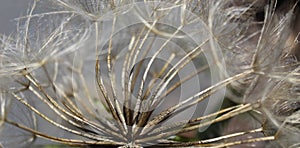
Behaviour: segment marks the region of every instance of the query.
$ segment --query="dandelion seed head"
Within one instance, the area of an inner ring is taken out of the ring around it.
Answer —
[[[0,96],[1,110],[0,119],[3,129],[0,133],[0,141],[3,146],[13,146],[17,144],[28,146],[35,141],[36,136],[52,141],[70,145],[93,146],[144,147],[151,146],[185,146],[226,147],[242,144],[256,145],[261,141],[274,140],[285,146],[281,140],[290,132],[297,136],[298,132],[289,129],[299,129],[298,75],[297,60],[290,56],[290,47],[285,41],[290,32],[288,25],[292,16],[292,10],[284,15],[274,13],[275,1],[270,2],[263,10],[259,8],[261,3],[255,0],[245,4],[237,1],[140,1],[134,2],[130,1],[70,0],[58,0],[54,1],[34,1],[28,11],[27,15],[18,19],[19,23],[17,34],[10,39],[4,37],[0,45],[4,58],[0,70],[13,71],[19,75],[10,75],[7,87],[3,87],[4,92],[8,92],[9,99],[4,95]],[[175,140],[189,131],[203,132],[212,124],[221,122],[246,112],[255,113],[259,120],[266,119],[274,126],[248,119],[259,125],[233,134],[220,132],[223,136],[189,142]],[[224,97],[225,89],[229,83],[232,89],[230,98],[239,104],[219,110]],[[13,67],[13,70],[8,70],[11,55],[16,57],[18,67]],[[16,131],[10,136],[23,135],[15,139],[9,139],[5,131]],[[41,9],[46,3],[51,3],[51,8]],[[264,17],[258,17],[257,12],[263,11]],[[42,128],[50,126],[52,133]],[[298,144],[292,138],[288,143]],[[257,134],[263,131],[267,135]]]

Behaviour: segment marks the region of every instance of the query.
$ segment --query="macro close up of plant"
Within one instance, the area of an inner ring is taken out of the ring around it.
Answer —
[[[296,22],[299,17],[299,4],[295,1],[263,0],[115,0],[32,0],[25,15],[15,19],[17,26],[15,31],[9,35],[0,35],[0,147],[7,148],[32,147],[108,147],[269,147],[288,147],[293,148],[300,147],[300,102],[299,29]]]

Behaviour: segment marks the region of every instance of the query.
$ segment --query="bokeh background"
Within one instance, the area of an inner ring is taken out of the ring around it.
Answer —
[[[8,35],[15,30],[17,22],[13,19],[22,16],[24,16],[26,13],[27,8],[30,0],[0,0],[0,33]]]

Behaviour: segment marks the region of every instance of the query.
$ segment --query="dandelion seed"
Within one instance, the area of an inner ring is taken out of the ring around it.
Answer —
[[[60,3],[61,5],[78,13],[93,20],[97,20],[102,19],[102,20],[106,17],[112,17],[110,16],[112,12],[115,13],[119,11],[125,11],[125,6],[133,2],[130,0],[57,0],[54,2]],[[124,10],[119,10],[122,9]]]
[[[226,46],[227,42],[225,42],[225,47],[230,47],[228,50],[225,50],[225,56],[231,57],[226,61],[227,65],[227,70],[230,76],[231,75],[246,69],[255,69],[255,70],[266,74],[271,73],[274,67],[280,65],[280,57],[287,53],[291,47],[287,46],[286,38],[291,35],[291,31],[289,27],[292,16],[293,9],[291,10],[283,16],[274,12],[275,2],[271,1],[271,3],[267,8],[266,6],[264,21],[262,22],[245,23],[250,25],[249,26],[245,26],[246,32],[242,30],[240,31],[245,33],[238,35],[236,39],[229,39],[238,41],[233,45],[228,45]],[[244,102],[255,102],[262,95],[260,90],[264,87],[267,82],[267,78],[257,75],[253,75],[251,76],[233,83],[229,86],[232,91],[229,91],[229,98],[239,103]],[[260,23],[264,24],[260,29]],[[248,12],[246,9],[242,14]]]
[[[30,128],[35,129],[37,128],[35,116],[33,115],[31,111],[19,102],[15,100],[13,100],[11,95],[7,94],[1,93],[1,110],[2,112],[1,119],[2,125],[1,123],[0,140],[0,145],[3,147],[27,147],[29,146],[35,141],[36,137],[33,133],[28,132],[13,126],[7,123],[7,121],[11,121],[25,125]]]
[[[12,81],[8,87],[3,89],[12,101],[10,109],[6,110],[6,97],[1,96],[1,120],[4,130],[0,132],[0,141],[3,146],[13,146],[18,143],[28,147],[37,137],[67,145],[86,146],[145,147],[149,146],[180,147],[194,146],[207,147],[222,147],[276,140],[277,136],[273,134],[265,136],[261,134],[251,137],[253,133],[266,132],[266,128],[262,127],[221,135],[217,137],[186,142],[176,140],[182,133],[205,130],[209,126],[250,111],[257,111],[262,118],[269,117],[280,131],[298,124],[298,104],[289,101],[284,105],[276,105],[279,95],[271,97],[282,86],[281,79],[294,84],[298,73],[294,72],[285,76],[277,73],[283,67],[294,70],[289,64],[284,64],[284,60],[275,61],[287,52],[282,51],[286,46],[284,39],[288,36],[289,30],[286,26],[290,20],[292,11],[282,17],[273,13],[274,3],[268,4],[263,22],[256,22],[252,13],[255,2],[245,5],[238,5],[231,1],[174,1],[170,2],[156,1],[132,2],[128,1],[68,0],[57,0],[50,3],[59,7],[59,12],[40,12],[42,2],[34,1],[26,16],[18,19],[20,23],[17,34],[13,41],[5,40],[0,44],[1,52],[6,53],[6,49],[13,51],[19,47],[14,55],[18,60],[12,70],[7,70],[11,54],[4,55],[5,59],[0,70],[4,74],[13,71],[16,75],[11,76]],[[224,97],[224,90],[229,84],[241,95],[236,102],[243,103],[219,110]],[[274,79],[274,88],[271,82],[266,89],[256,94],[256,85],[261,79],[267,82]],[[4,134],[6,130],[18,130],[20,134],[15,143],[11,143],[8,135]],[[45,131],[39,126],[50,126],[52,131]],[[282,119],[273,118],[280,115],[286,116]],[[268,101],[272,102],[271,107],[267,107]],[[249,89],[240,88],[242,84]],[[290,144],[299,144],[292,140]],[[287,111],[286,106],[293,106]],[[132,9],[128,9],[129,2]],[[263,25],[260,29],[258,23]]]
[[[300,133],[299,126],[299,111],[300,107],[299,102],[300,102],[299,97],[299,92],[298,88],[299,86],[299,82],[294,80],[300,79],[294,77],[292,81],[288,80],[298,74],[299,70],[299,65],[298,67],[286,75],[278,78],[273,78],[273,81],[280,81],[276,83],[269,83],[272,84],[268,89],[264,100],[264,110],[269,118],[269,122],[266,126],[266,130],[269,130],[275,132],[277,137],[277,142],[284,147],[289,147],[295,144],[299,144],[297,138],[293,137],[298,137]]]

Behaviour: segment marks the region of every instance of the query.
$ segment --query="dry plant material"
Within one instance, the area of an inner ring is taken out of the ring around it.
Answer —
[[[4,147],[28,147],[40,138],[68,145],[85,146],[148,147],[186,147],[190,146],[211,147],[227,147],[251,144],[279,145],[286,147],[299,145],[299,141],[291,139],[287,142],[283,140],[291,135],[299,138],[299,111],[300,107],[299,94],[299,63],[292,51],[298,40],[288,44],[286,38],[291,36],[290,24],[293,18],[294,6],[284,13],[276,13],[276,1],[246,1],[242,2],[223,0],[174,0],[170,1],[108,0],[33,0],[26,16],[17,18],[18,24],[17,33],[10,36],[1,36],[0,49],[1,54],[0,59],[0,144]],[[225,132],[219,131],[219,136],[203,139],[191,138],[187,141],[177,138],[196,131],[205,131],[209,125],[229,121],[228,127],[234,126],[231,121],[243,115],[249,115],[256,126],[243,131]],[[238,104],[221,108],[222,102],[225,96]]]

